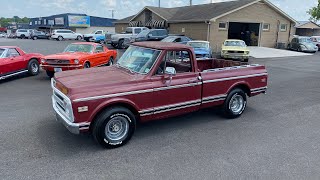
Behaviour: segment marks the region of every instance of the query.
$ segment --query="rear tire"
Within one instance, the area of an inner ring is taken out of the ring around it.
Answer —
[[[35,59],[31,59],[28,64],[28,73],[33,76],[35,76],[39,74],[40,70],[39,62]]]
[[[121,146],[127,143],[131,138],[134,133],[136,126],[136,120],[134,115],[131,111],[126,108],[122,107],[112,107],[103,111],[98,115],[93,124],[92,131],[93,137],[98,143],[104,147],[109,148],[116,148]]]
[[[113,57],[110,57],[109,61],[107,65],[108,66],[112,66],[114,64],[114,60]]]
[[[25,39],[25,35],[23,33],[20,37],[21,39]]]
[[[82,40],[81,36],[77,36],[77,39],[75,40]]]
[[[90,68],[90,63],[86,62],[84,65],[84,69]]]
[[[120,41],[119,39],[118,46],[116,46],[120,49],[121,49],[125,48],[123,46],[124,40],[122,38]]]
[[[53,78],[54,76],[54,72],[52,71],[48,71],[47,69],[46,73],[48,77]]]
[[[228,95],[224,103],[223,108],[224,113],[225,117],[232,119],[240,117],[244,111],[246,107],[247,102],[247,98],[245,93],[242,89],[236,88],[237,89],[233,89]]]
[[[62,41],[64,38],[61,36],[60,35],[57,39],[58,41]]]

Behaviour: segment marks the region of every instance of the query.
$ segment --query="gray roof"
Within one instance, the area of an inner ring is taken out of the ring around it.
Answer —
[[[113,23],[129,23],[130,21],[135,15],[134,15],[127,17],[116,21]]]
[[[295,27],[298,28],[305,25],[309,23],[313,23],[315,25],[320,27],[320,25],[317,24],[311,21],[298,21],[298,25],[297,23]]]

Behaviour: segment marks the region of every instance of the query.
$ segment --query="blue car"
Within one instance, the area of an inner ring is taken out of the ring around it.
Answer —
[[[188,45],[194,48],[194,52],[195,52],[197,60],[199,58],[212,58],[212,49],[209,42],[207,41],[190,41],[186,43],[188,44],[186,45]]]

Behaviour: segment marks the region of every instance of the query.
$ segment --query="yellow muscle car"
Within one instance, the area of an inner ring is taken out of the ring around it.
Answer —
[[[249,56],[249,50],[246,45],[244,41],[240,40],[232,39],[228,39],[223,43],[221,53],[221,57],[225,59],[233,59],[242,60],[240,61],[248,62]]]

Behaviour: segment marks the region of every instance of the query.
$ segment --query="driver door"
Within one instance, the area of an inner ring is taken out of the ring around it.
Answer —
[[[95,47],[94,56],[94,61],[95,61],[94,63],[98,66],[104,65],[107,64],[108,59],[108,55],[107,54],[104,50],[103,46],[102,45],[98,45]]]
[[[165,56],[158,68],[157,72],[152,78],[154,86],[154,115],[156,119],[183,114],[189,112],[195,111],[199,109],[201,102],[201,81],[199,77],[199,73],[196,73],[191,60],[190,61],[191,52],[184,50],[179,51],[167,51]],[[165,72],[166,69],[172,71],[170,72]],[[174,68],[175,69],[175,73],[171,70]]]
[[[11,72],[19,71],[25,69],[26,69],[26,68],[23,61],[24,61],[23,55],[22,57],[19,52],[14,48],[9,48],[8,53],[8,57],[10,64],[10,66],[9,64],[11,70],[13,71]]]

